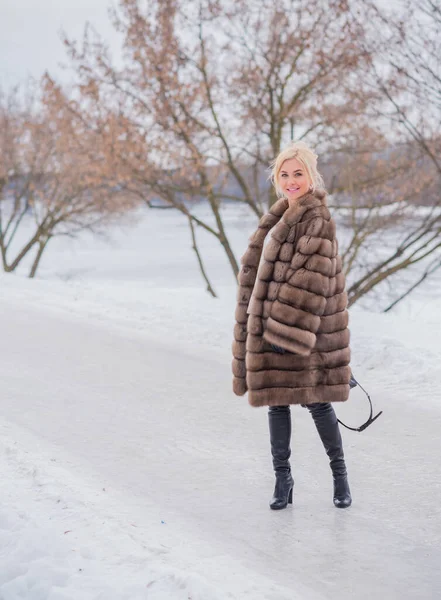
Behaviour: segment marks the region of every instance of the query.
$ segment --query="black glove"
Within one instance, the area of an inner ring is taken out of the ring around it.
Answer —
[[[281,354],[285,354],[286,352],[286,350],[285,349],[278,346],[274,344],[271,344],[272,349],[277,353]]]
[[[358,385],[358,383],[355,379],[351,371],[350,383],[349,381],[350,390]]]

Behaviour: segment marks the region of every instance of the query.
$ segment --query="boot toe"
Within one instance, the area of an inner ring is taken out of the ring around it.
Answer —
[[[281,510],[286,508],[288,503],[288,502],[278,499],[277,500],[271,501],[269,505],[272,510]]]
[[[350,507],[352,503],[352,499],[349,495],[349,497],[341,498],[334,498],[333,501],[334,501],[334,505],[338,508],[342,508],[342,509]]]
[[[352,499],[348,482],[347,476],[343,476],[334,479],[334,492],[333,499],[334,505],[338,508],[348,508],[352,503]]]
[[[286,508],[288,504],[292,504],[294,481],[289,473],[288,477],[276,477],[276,484],[273,496],[269,504],[270,508],[273,510],[280,510]]]

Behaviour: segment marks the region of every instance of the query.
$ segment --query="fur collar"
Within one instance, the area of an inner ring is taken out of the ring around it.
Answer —
[[[301,197],[294,203],[291,206],[286,198],[282,198],[273,205],[274,213],[281,214],[281,220],[291,227],[300,221],[305,212],[321,205],[327,206],[326,192],[322,190],[317,190]]]

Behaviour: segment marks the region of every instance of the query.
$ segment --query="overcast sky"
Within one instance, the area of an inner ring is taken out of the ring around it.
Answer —
[[[100,32],[115,54],[118,55],[118,37],[111,24],[108,15],[108,8],[118,0],[0,0],[0,86],[9,87],[25,79],[29,75],[39,78],[46,69],[58,77],[62,77],[64,81],[68,81],[68,74],[60,68],[59,64],[66,61],[66,53],[60,38],[60,31],[64,29],[71,38],[81,39],[85,24],[88,20]],[[393,3],[399,6],[401,0],[378,0],[380,6],[386,2],[389,6]]]
[[[107,12],[108,7],[112,4],[112,0],[0,0],[0,85],[8,87],[25,79],[28,74],[38,78],[46,69],[58,76],[64,77],[58,63],[66,61],[66,54],[60,38],[60,30],[64,29],[70,37],[81,38],[86,21],[91,22],[111,44],[111,47],[117,48],[117,37],[110,23]]]

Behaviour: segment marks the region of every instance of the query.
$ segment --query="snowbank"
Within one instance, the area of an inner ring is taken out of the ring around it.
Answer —
[[[234,431],[229,420],[213,413],[219,431],[194,432],[195,439],[177,440],[183,466],[187,457],[192,469],[199,467],[197,454],[204,451],[200,479],[218,491],[231,485],[240,500],[238,512],[240,536],[221,531],[225,524],[200,525],[201,531],[218,532],[232,553],[224,552],[185,522],[195,518],[189,507],[172,528],[150,496],[141,494],[137,499],[114,486],[110,490],[80,470],[72,451],[77,439],[71,438],[69,453],[59,439],[57,445],[41,432],[51,410],[42,386],[38,404],[31,397],[47,363],[33,365],[24,351],[11,354],[5,338],[0,359],[10,386],[3,386],[4,406],[0,414],[0,472],[3,478],[0,505],[0,600],[221,600],[225,599],[274,600],[325,600],[342,575],[326,562],[324,548],[334,548],[334,536],[345,539],[341,549],[349,566],[342,598],[387,597],[398,584],[381,577],[378,563],[395,553],[399,558],[390,568],[393,575],[404,570],[409,581],[400,580],[410,597],[418,597],[424,585],[439,589],[440,581],[433,581],[432,552],[439,535],[435,513],[426,531],[423,513],[405,526],[388,509],[400,502],[402,488],[388,486],[395,469],[389,461],[380,485],[372,472],[361,471],[357,478],[356,461],[352,467],[359,490],[351,517],[332,514],[332,524],[316,499],[298,500],[288,533],[283,521],[269,522],[268,509],[258,522],[246,520],[247,489],[267,490],[271,481],[266,446],[259,429],[262,416],[230,396],[229,368],[236,286],[220,249],[206,234],[198,234],[219,299],[213,299],[204,291],[185,222],[172,211],[151,211],[138,220],[136,227],[113,231],[109,242],[89,238],[56,241],[44,258],[40,277],[32,282],[24,277],[25,266],[18,275],[0,274],[0,299],[4,337],[9,316],[21,315],[29,326],[15,347],[24,349],[38,332],[43,346],[54,345],[53,353],[68,351],[73,341],[67,337],[60,346],[52,324],[77,324],[109,358],[117,353],[99,333],[113,330],[120,340],[140,340],[143,349],[173,350],[177,362],[168,384],[188,402],[179,356],[209,361],[207,382],[218,381],[225,404],[234,402],[234,419],[252,429]],[[349,449],[359,460],[368,453],[371,461],[380,461],[385,453],[390,461],[402,453],[400,434],[391,429],[398,406],[410,411],[416,395],[420,406],[431,411],[426,424],[422,415],[406,435],[436,427],[441,401],[441,388],[437,385],[441,360],[441,320],[439,314],[439,283],[436,279],[391,313],[381,315],[354,307],[351,311],[352,366],[357,378],[370,392],[377,410],[384,410],[384,417],[360,438],[351,438]],[[282,565],[289,587],[271,579],[271,565],[278,565],[280,544],[302,551],[297,573],[323,565],[312,588],[290,575],[291,564]],[[239,253],[254,223],[239,212],[230,211],[227,218],[234,245]],[[419,538],[415,547],[425,559],[428,574],[400,552],[410,544],[396,540],[425,534],[430,541],[430,552]],[[355,579],[363,576],[366,547],[373,550],[368,559],[377,571],[377,580],[354,590]],[[228,464],[235,465],[235,444],[250,454],[245,471],[246,483],[234,469],[230,479]],[[366,407],[357,395],[352,406],[343,406],[339,414],[361,422]],[[383,486],[382,498],[375,507],[355,512],[375,485]],[[306,458],[298,458],[301,484],[317,485]],[[53,377],[61,391],[77,384],[68,368]],[[430,513],[434,489],[423,489],[430,476],[426,471],[419,490]],[[6,408],[7,404],[32,415],[22,427]],[[95,468],[104,463],[101,446],[91,446]],[[417,470],[424,452],[415,446],[408,452]],[[296,433],[307,448],[306,457],[316,451],[301,430]],[[217,464],[224,478],[213,484],[213,464]],[[413,512],[412,499],[400,506],[402,515]],[[71,413],[66,406],[65,418],[81,420],[86,413]],[[115,453],[126,446],[124,436],[115,441]],[[115,470],[121,472],[127,457],[120,454]],[[90,393],[90,403],[103,402],[97,393]],[[129,382],[135,392],[139,392],[143,382]],[[216,453],[217,435],[224,452]],[[253,498],[255,511],[264,501]],[[358,544],[358,536],[364,534],[365,546]],[[151,434],[160,437],[162,424]],[[204,506],[204,517],[210,519],[210,510]],[[141,462],[147,449],[139,447]],[[136,431],[129,431],[136,447]],[[127,349],[137,361],[136,349]],[[304,426],[306,417],[300,414],[299,421]],[[237,554],[247,559],[238,564]],[[96,436],[102,435],[97,421]],[[72,431],[66,426],[66,440]]]

